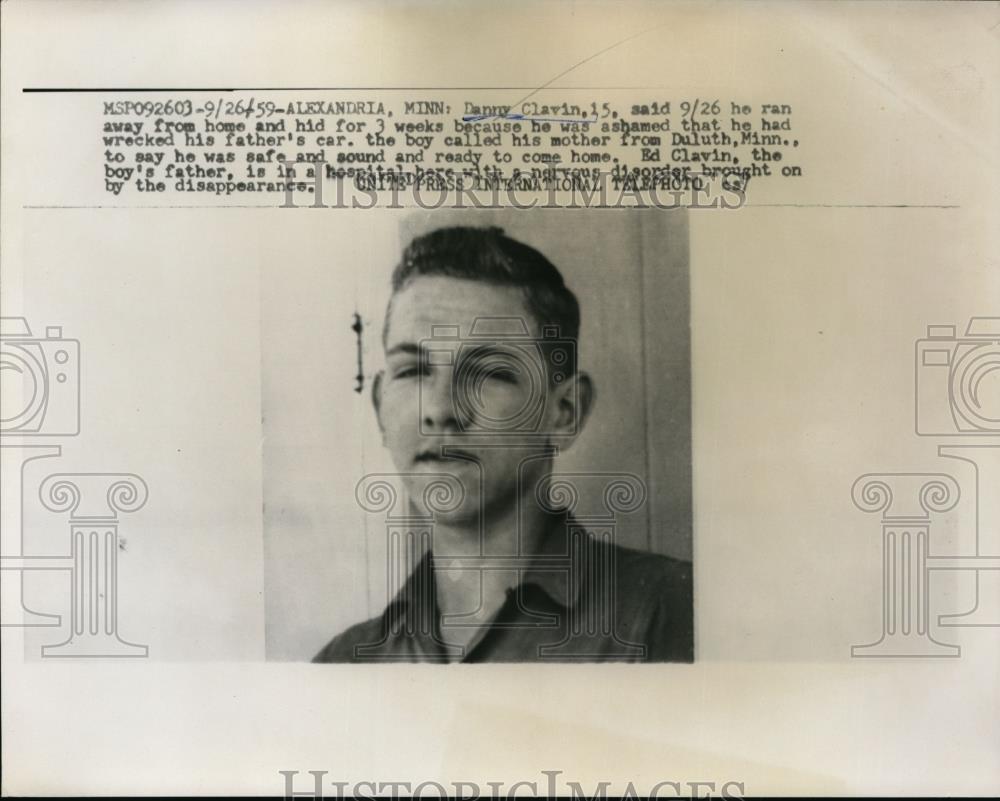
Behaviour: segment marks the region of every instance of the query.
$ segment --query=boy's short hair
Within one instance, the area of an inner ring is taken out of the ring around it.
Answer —
[[[517,287],[521,290],[526,306],[540,326],[557,326],[559,339],[578,340],[580,325],[580,308],[576,297],[566,285],[559,270],[539,251],[507,236],[501,228],[453,226],[440,228],[416,238],[408,245],[392,275],[393,295],[418,276],[443,276],[483,282],[496,285]]]

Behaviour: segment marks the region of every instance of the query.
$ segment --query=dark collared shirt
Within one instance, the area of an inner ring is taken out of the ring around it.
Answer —
[[[492,621],[464,647],[449,644],[441,632],[456,623],[442,617],[437,604],[434,557],[426,553],[382,615],[352,626],[336,637],[317,654],[313,662],[563,662],[568,661],[693,662],[693,604],[691,563],[620,546],[571,524],[550,533],[530,567],[523,572]]]

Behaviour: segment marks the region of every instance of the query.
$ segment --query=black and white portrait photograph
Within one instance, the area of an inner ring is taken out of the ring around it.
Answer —
[[[577,209],[459,211],[420,209],[329,237],[329,262],[311,257],[270,291],[262,323],[267,659],[365,663],[388,661],[436,662],[694,661],[691,508],[690,348],[686,212],[622,210],[615,214]]]

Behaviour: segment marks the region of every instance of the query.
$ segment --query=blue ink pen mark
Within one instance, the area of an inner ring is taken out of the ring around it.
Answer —
[[[474,115],[464,115],[461,119],[465,122],[477,122],[495,118],[514,121],[549,122],[563,124],[580,124],[587,125],[597,122],[597,118],[569,118],[547,117],[540,117],[508,112],[504,114]]]
[[[350,329],[355,332],[356,336],[357,358],[357,374],[355,378],[356,383],[354,389],[357,394],[363,391],[365,378],[364,374],[362,353],[363,345],[362,341],[363,323],[359,314],[356,311],[353,315],[353,322]]]

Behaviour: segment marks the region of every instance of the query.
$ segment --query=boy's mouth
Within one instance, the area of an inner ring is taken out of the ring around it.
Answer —
[[[479,462],[478,458],[470,452],[445,446],[441,446],[434,448],[430,448],[420,451],[414,459],[414,463],[424,463],[453,464],[462,461]],[[441,453],[447,447],[448,455],[446,456]]]

